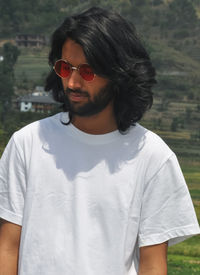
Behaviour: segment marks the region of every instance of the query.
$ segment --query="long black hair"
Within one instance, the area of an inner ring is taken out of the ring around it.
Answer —
[[[67,39],[71,39],[82,46],[87,61],[91,66],[97,75],[108,78],[113,83],[114,97],[114,109],[117,125],[120,132],[126,131],[131,126],[141,119],[145,111],[151,108],[153,100],[152,86],[156,83],[155,76],[155,70],[152,64],[149,56],[137,35],[134,26],[128,22],[117,13],[99,8],[94,7],[80,14],[67,17],[60,27],[58,27],[52,36],[51,49],[49,56],[49,63],[52,67],[56,60],[60,59],[62,54],[62,47]],[[61,80],[52,69],[46,80],[46,90],[52,90],[54,99],[59,102],[64,103],[64,94]],[[63,111],[69,111],[67,105],[63,104]]]

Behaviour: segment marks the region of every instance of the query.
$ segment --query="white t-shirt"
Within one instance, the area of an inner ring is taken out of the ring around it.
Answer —
[[[22,225],[19,262],[19,275],[116,275],[137,274],[139,255],[139,247],[161,243],[169,240],[169,245],[175,244],[189,236],[200,233],[199,228],[191,199],[176,157],[166,144],[155,134],[139,125],[131,127],[128,133],[123,135],[116,131],[102,135],[93,135],[82,132],[71,124],[67,126],[60,123],[67,120],[67,113],[60,113],[54,116],[33,123],[14,133],[5,150],[0,163],[0,217],[11,222]]]

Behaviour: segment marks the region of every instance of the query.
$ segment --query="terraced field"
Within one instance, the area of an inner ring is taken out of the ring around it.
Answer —
[[[41,77],[49,71],[48,60],[48,48],[44,48],[41,50],[34,49],[30,50],[23,49],[23,54],[20,55],[16,64],[15,69],[16,86],[18,86],[22,81],[27,80],[28,83],[27,83],[29,87],[31,87],[35,84],[36,86],[38,81],[40,81]]]

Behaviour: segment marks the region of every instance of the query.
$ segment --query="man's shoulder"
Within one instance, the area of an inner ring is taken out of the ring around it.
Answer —
[[[156,133],[144,127],[138,123],[136,123],[136,125],[131,128],[130,131],[130,135],[132,139],[138,139],[142,141],[145,145],[149,145],[154,148],[156,146],[161,146],[168,147],[164,140]]]
[[[149,179],[159,171],[164,165],[168,163],[168,161],[174,154],[174,153],[169,147],[163,139],[157,134],[145,128],[138,124],[132,129],[131,138],[132,140],[136,139],[135,143],[134,143],[136,150],[135,148],[136,153],[135,155],[137,159],[137,163],[140,163],[141,166],[143,166],[146,172],[145,173],[146,178]]]
[[[18,139],[18,140],[27,138],[34,135],[40,135],[38,134],[42,131],[45,131],[45,129],[52,128],[54,128],[58,123],[60,115],[60,113],[58,113],[58,114],[35,121],[25,126],[13,134],[14,139]]]
[[[152,131],[144,127],[139,124],[136,124],[136,125],[132,130],[130,134],[132,139],[137,141],[137,145],[142,154],[146,156],[144,157],[151,158],[166,159],[171,156],[173,152],[169,146],[167,144],[159,135]]]

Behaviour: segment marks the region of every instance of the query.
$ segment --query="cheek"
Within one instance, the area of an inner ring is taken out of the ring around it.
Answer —
[[[92,87],[88,87],[88,91],[91,91],[92,96],[95,96],[97,94],[108,85],[109,81],[104,79],[102,79],[97,81],[91,84],[94,84],[90,86]]]
[[[96,76],[95,83],[96,83],[96,87],[98,87],[98,91],[99,90],[106,87],[108,85],[109,81],[110,80],[100,77]]]
[[[65,90],[67,89],[67,79],[61,79],[64,91]]]

